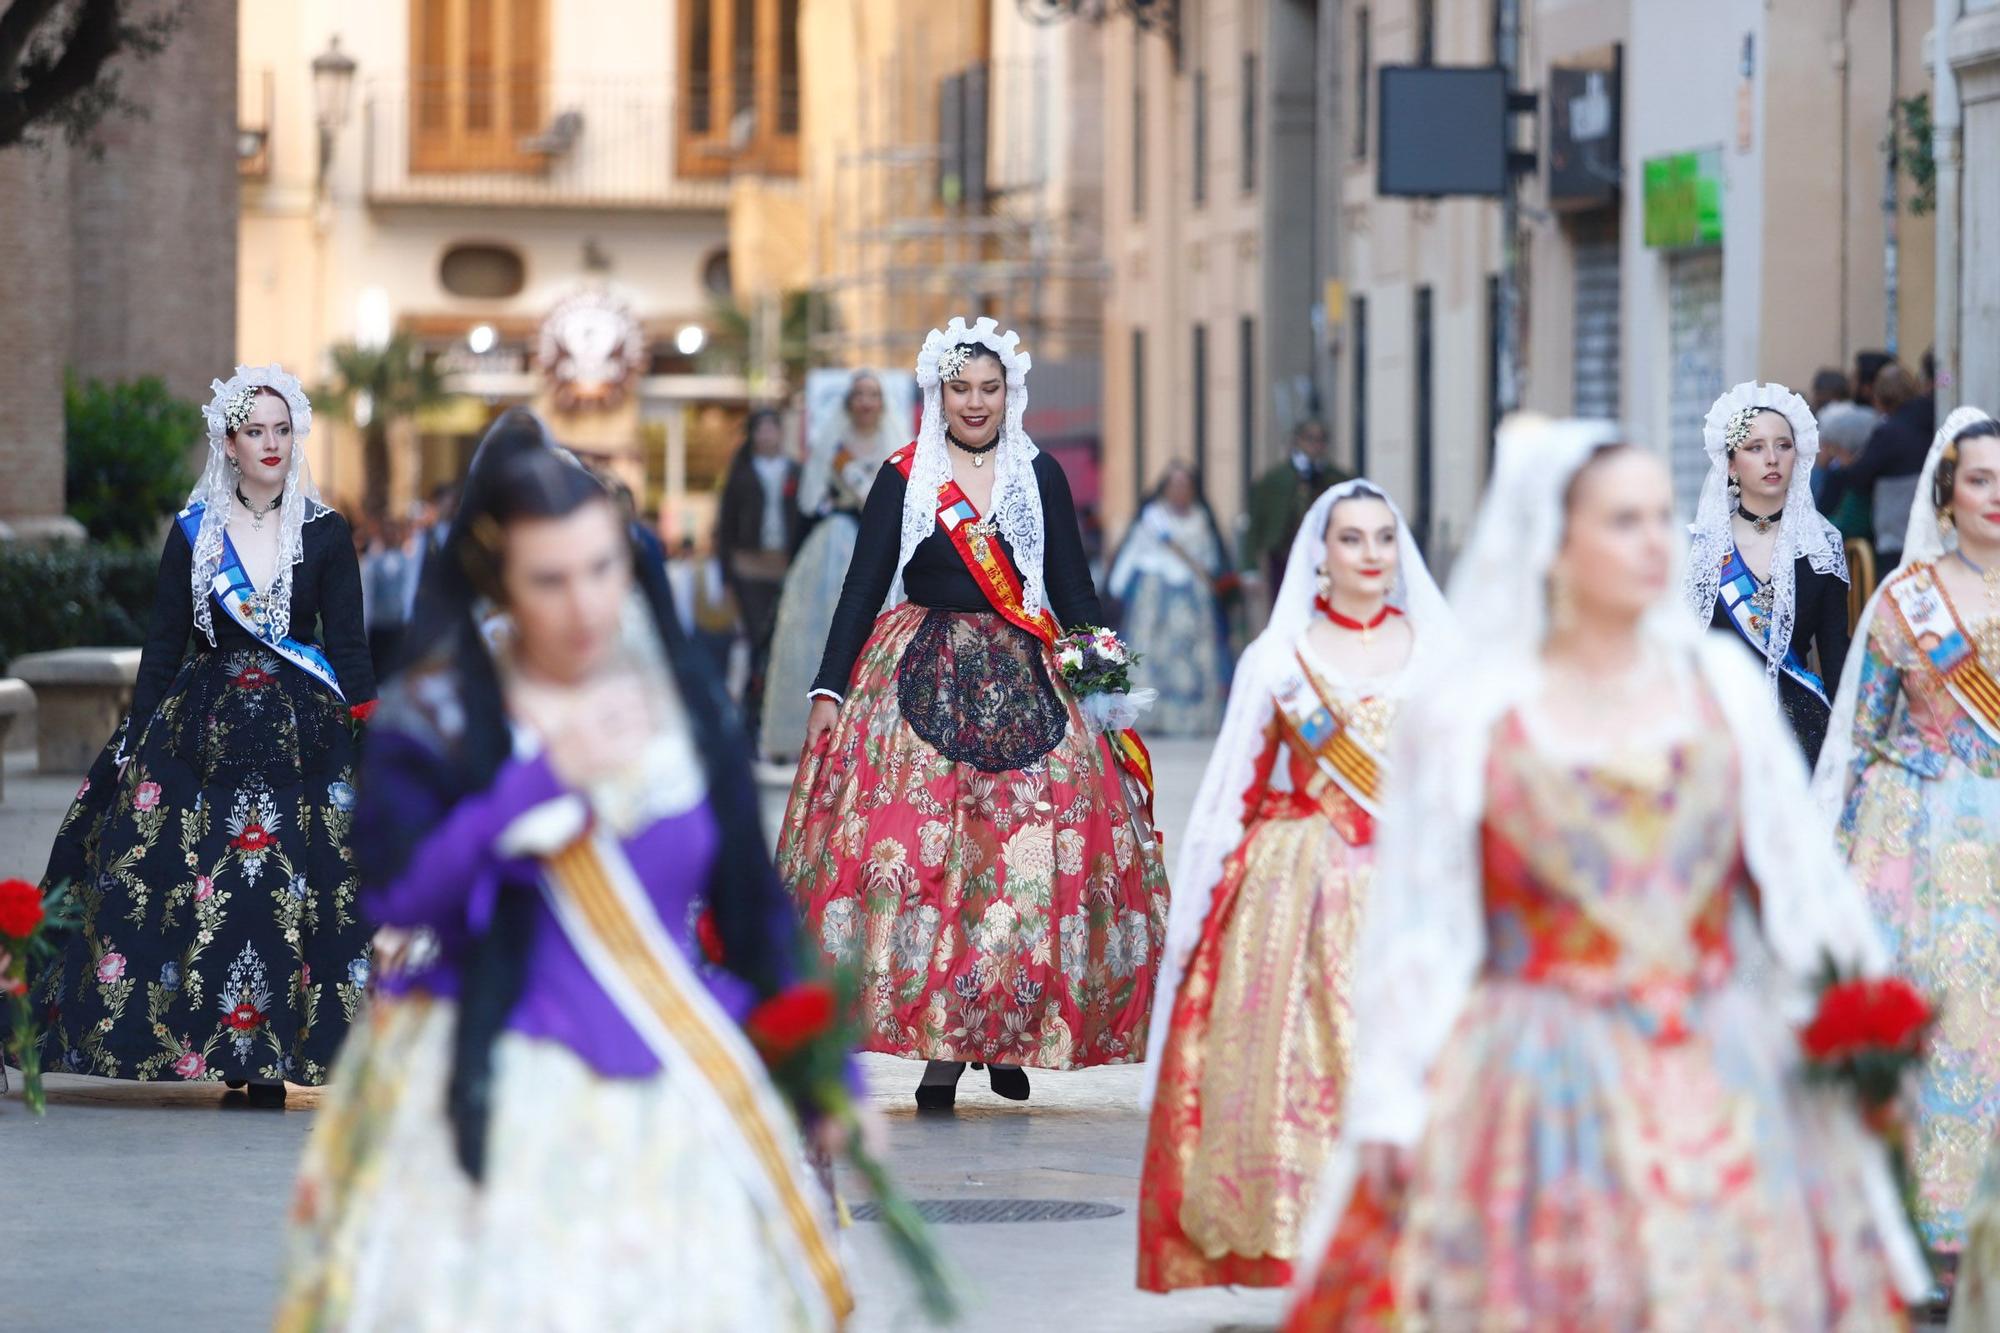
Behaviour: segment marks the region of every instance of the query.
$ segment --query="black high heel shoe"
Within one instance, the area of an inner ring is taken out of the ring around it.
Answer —
[[[927,1061],[924,1079],[915,1090],[915,1099],[919,1109],[929,1111],[948,1111],[954,1109],[956,1087],[965,1067],[964,1062],[950,1061]],[[933,1072],[949,1066],[953,1071],[948,1082],[932,1081]]]
[[[1029,1081],[1024,1069],[1018,1066],[1002,1065],[988,1063],[987,1068],[991,1090],[997,1095],[1009,1100],[1023,1102],[1029,1099],[1030,1091]]]

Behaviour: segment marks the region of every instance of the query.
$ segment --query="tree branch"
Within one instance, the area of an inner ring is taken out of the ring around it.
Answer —
[[[21,61],[36,29],[59,4],[61,0],[13,0],[0,15],[0,95],[11,95],[18,77]]]
[[[25,85],[13,91],[0,91],[0,150],[23,140],[29,127],[96,83],[105,65],[121,50],[127,29],[120,19],[120,0],[85,0],[61,53],[51,66],[32,70]],[[25,0],[18,0],[0,20],[11,19]]]

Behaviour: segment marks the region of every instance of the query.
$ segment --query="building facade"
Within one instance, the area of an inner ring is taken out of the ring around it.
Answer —
[[[2000,0],[1935,0],[1932,44],[1934,147],[1937,181],[1938,242],[1936,336],[1939,353],[1939,410],[1967,402],[2000,412],[2000,359],[1993,351],[2000,343],[2000,171],[1994,168],[2000,161]]]
[[[801,114],[797,0],[496,0],[357,0],[242,10],[243,170],[240,349],[248,360],[282,359],[324,379],[336,344],[377,347],[402,334],[445,375],[450,400],[392,428],[391,509],[460,473],[487,422],[510,404],[535,407],[565,441],[618,471],[675,532],[698,530],[750,399],[784,391],[749,354],[754,314],[736,305],[732,235],[745,237],[752,271],[780,252],[795,212]],[[349,505],[362,494],[361,406],[316,435],[314,463],[323,491]],[[351,63],[345,95],[313,71],[341,58]]]

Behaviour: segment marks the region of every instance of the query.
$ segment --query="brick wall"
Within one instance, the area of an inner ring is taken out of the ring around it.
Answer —
[[[94,134],[102,154],[94,158],[62,146],[0,149],[0,399],[0,520],[47,518],[63,511],[62,379],[66,365],[87,377],[122,379],[160,373],[180,396],[204,403],[210,379],[230,373],[235,359],[237,172],[235,155],[237,19],[234,0],[206,0],[190,7],[166,52],[125,69],[122,88],[147,114],[109,118]]]

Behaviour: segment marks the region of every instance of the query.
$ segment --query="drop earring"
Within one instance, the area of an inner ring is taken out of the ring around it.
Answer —
[[[1319,598],[1330,598],[1331,586],[1331,579],[1329,573],[1323,566],[1316,571],[1316,588]]]
[[[1733,473],[1728,476],[1727,490],[1732,501],[1739,501],[1741,494],[1741,486]]]

